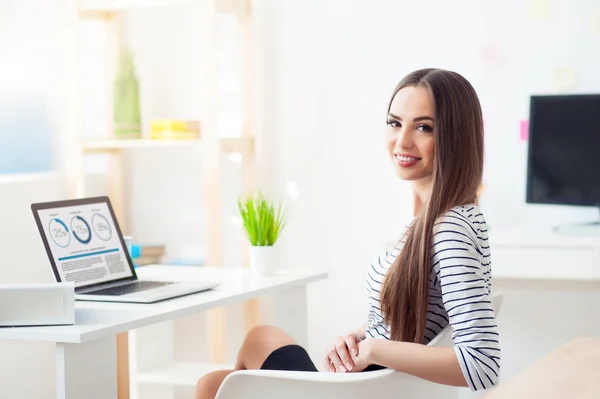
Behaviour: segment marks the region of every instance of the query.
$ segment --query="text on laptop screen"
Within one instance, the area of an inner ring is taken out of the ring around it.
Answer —
[[[132,274],[118,232],[117,232],[108,207],[104,202],[95,204],[81,205],[51,209],[42,209],[37,211],[61,280],[67,282],[73,281],[76,287],[85,286],[130,277]]]

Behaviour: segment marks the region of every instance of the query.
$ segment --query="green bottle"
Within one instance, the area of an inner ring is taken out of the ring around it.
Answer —
[[[114,84],[113,112],[114,124],[114,135],[118,138],[141,138],[141,123],[139,99],[139,84],[136,76],[132,52],[126,49],[122,49],[119,56],[118,69],[116,78]]]

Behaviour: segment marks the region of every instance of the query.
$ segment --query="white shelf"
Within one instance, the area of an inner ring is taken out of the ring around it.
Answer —
[[[193,0],[81,0],[80,9],[82,11],[99,12],[114,12],[138,8],[165,7],[187,5],[191,5],[196,2]]]
[[[516,280],[571,281],[588,282],[600,282],[600,237],[596,234],[581,235],[559,234],[549,229],[504,231],[500,230],[490,229],[489,235],[492,261],[492,273],[495,279]]]
[[[199,144],[200,140],[196,139],[182,140],[156,139],[90,139],[83,141],[83,149],[88,152],[97,152],[128,149],[149,148],[180,147],[186,147]]]
[[[136,377],[137,383],[143,383],[167,385],[180,386],[196,386],[198,379],[203,376],[213,371],[229,369],[233,369],[232,365],[211,364],[205,363],[181,362],[174,362],[165,366],[144,372],[139,372]]]
[[[581,229],[581,233],[571,232],[558,233],[550,229],[543,230],[539,229],[535,230],[528,230],[524,229],[518,230],[498,230],[491,228],[489,234],[492,249],[500,247],[560,248],[558,247],[572,248],[591,247],[600,248],[600,235],[597,229]]]
[[[90,153],[107,152],[121,150],[145,148],[158,148],[181,147],[187,147],[201,144],[201,139],[183,139],[179,140],[159,139],[90,139],[83,141],[82,145],[85,152]],[[243,154],[252,154],[254,146],[254,139],[251,137],[241,137],[237,138],[221,138],[221,148],[224,153],[232,153],[237,152]]]

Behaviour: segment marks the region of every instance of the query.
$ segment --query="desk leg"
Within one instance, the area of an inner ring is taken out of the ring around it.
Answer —
[[[108,399],[117,398],[117,375],[116,336],[112,336],[79,344],[73,343],[57,343],[55,359],[56,369],[56,385],[57,399]]]
[[[269,301],[265,301],[263,309],[267,323],[273,323],[284,330],[289,334],[302,346],[308,348],[307,301],[307,286],[300,286],[274,295]]]

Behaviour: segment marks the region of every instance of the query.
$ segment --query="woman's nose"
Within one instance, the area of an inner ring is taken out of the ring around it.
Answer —
[[[412,139],[412,135],[407,131],[404,129],[400,129],[398,137],[396,141],[396,146],[399,148],[412,148],[414,144]]]

